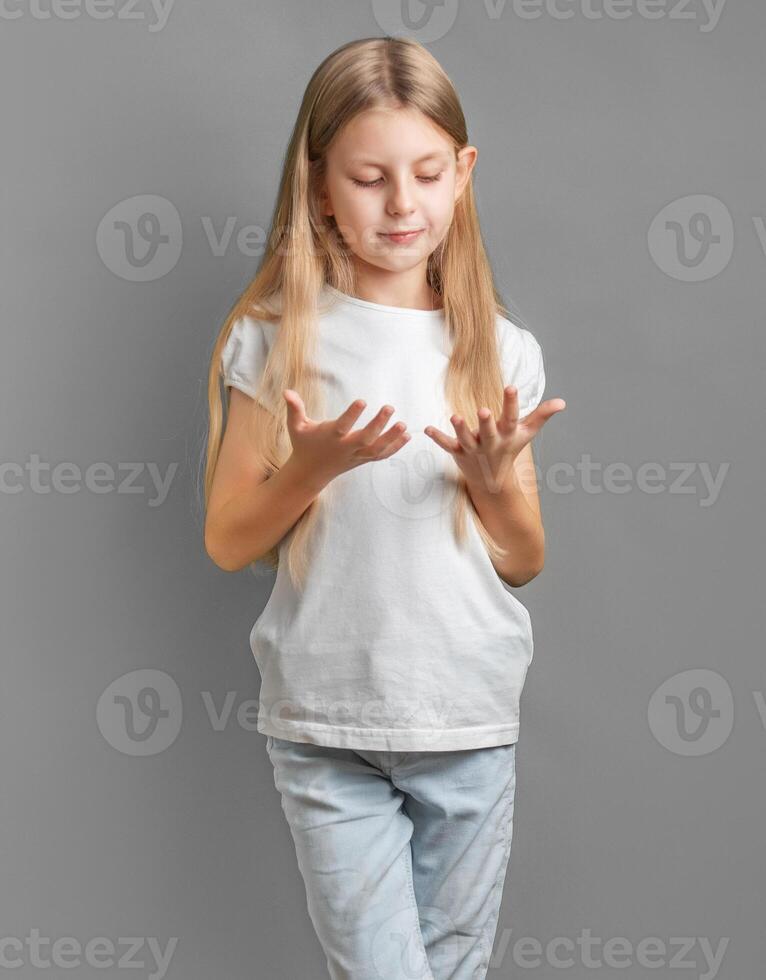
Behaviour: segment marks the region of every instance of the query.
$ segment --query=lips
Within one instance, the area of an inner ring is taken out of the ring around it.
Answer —
[[[409,229],[388,233],[381,233],[383,237],[387,238],[391,242],[399,244],[408,243],[416,239],[421,234],[424,229],[421,228],[417,229]]]

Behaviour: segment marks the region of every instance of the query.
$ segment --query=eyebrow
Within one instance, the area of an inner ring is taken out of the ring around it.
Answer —
[[[415,164],[423,163],[429,160],[436,159],[449,160],[449,154],[444,151],[434,151],[414,161]],[[360,158],[351,158],[350,163],[366,166],[381,166],[377,161]]]

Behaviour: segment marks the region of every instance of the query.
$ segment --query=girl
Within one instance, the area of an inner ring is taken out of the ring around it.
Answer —
[[[288,148],[266,253],[255,278],[227,317],[214,348],[209,380],[210,424],[206,478],[205,550],[219,567],[233,572],[261,559],[278,570],[274,589],[249,638],[262,679],[258,718],[306,888],[308,909],[333,980],[472,980],[486,976],[511,844],[519,700],[534,646],[529,613],[510,590],[532,580],[543,567],[544,541],[530,441],[565,404],[561,398],[541,402],[545,381],[541,348],[532,334],[512,321],[498,299],[480,234],[471,179],[476,158],[457,95],[442,68],[422,45],[406,38],[382,37],[348,42],[325,59],[309,81]],[[229,396],[225,429],[222,422],[221,380]]]

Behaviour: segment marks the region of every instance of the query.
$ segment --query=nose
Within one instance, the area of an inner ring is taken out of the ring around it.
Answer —
[[[414,209],[413,195],[412,190],[406,179],[401,179],[397,181],[392,181],[390,185],[391,189],[390,195],[387,204],[387,209],[390,214],[396,214],[403,215],[410,214]]]

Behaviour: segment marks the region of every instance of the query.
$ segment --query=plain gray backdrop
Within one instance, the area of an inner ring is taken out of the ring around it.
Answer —
[[[513,847],[490,976],[543,978],[605,976],[746,980],[762,972],[766,715],[763,645],[763,404],[765,247],[763,65],[766,11],[761,3],[664,0],[447,3],[177,1],[171,6],[7,1],[0,16],[3,111],[2,603],[3,645],[0,959],[16,978],[47,976],[323,980],[327,974],[253,706],[260,682],[247,637],[271,590],[273,575],[221,572],[203,552],[201,490],[209,353],[224,316],[258,267],[257,232],[268,227],[287,141],[308,78],[325,55],[354,37],[408,33],[427,44],[456,84],[479,156],[475,177],[482,227],[500,289],[544,347],[548,397],[568,401],[535,442],[547,543],[544,573],[517,594],[531,611],[536,647],[522,702]]]

